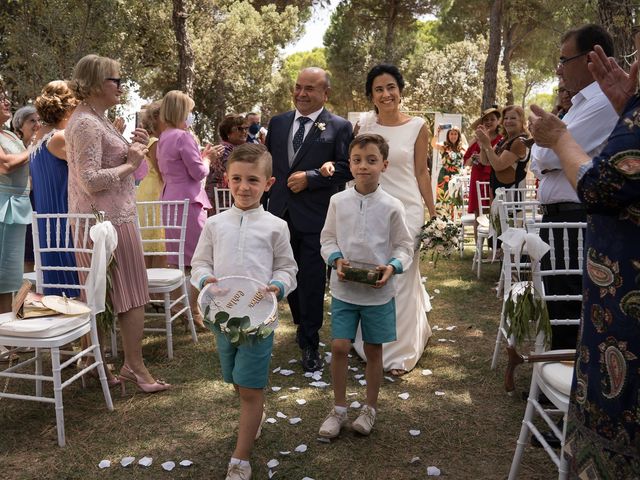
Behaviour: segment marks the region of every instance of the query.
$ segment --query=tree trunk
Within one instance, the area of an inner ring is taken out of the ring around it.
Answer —
[[[637,17],[637,6],[635,7],[631,4],[638,3],[631,0],[598,0],[598,14],[599,20],[603,27],[611,34],[613,38],[615,57],[619,65],[629,71],[629,66],[636,59],[632,57],[627,57],[625,62],[625,55],[631,54],[634,50],[634,42],[632,36],[632,28],[634,24],[634,17]]]
[[[482,111],[490,107],[496,103],[497,76],[500,52],[501,48],[501,23],[503,0],[493,0],[490,17],[489,49],[485,65],[483,84],[483,92]]]
[[[504,41],[503,50],[504,50],[502,63],[505,73],[507,85],[506,100],[506,105],[513,105],[514,103],[513,82],[510,62],[513,54],[513,45],[512,40],[514,27],[505,25],[504,30]]]
[[[179,61],[178,74],[178,88],[193,98],[193,89],[195,70],[195,56],[191,46],[187,26],[187,22],[188,14],[186,10],[186,0],[173,0],[173,7],[172,22],[178,48]]]
[[[388,10],[387,17],[387,23],[385,43],[385,61],[394,64],[396,60],[395,56],[394,41],[398,12],[397,4],[398,0],[392,0],[388,2],[386,9]]]

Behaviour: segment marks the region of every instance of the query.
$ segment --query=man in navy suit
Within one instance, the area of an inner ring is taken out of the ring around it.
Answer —
[[[273,117],[269,123],[266,145],[273,158],[273,171],[276,181],[268,193],[267,211],[286,220],[289,226],[294,256],[298,264],[297,289],[287,297],[294,321],[297,326],[297,341],[302,351],[302,366],[305,371],[316,371],[324,365],[318,353],[319,333],[323,319],[324,292],[326,279],[326,266],[320,254],[320,233],[324,225],[330,197],[351,178],[348,166],[348,146],[352,138],[352,128],[349,122],[328,112],[324,107],[330,91],[329,77],[323,69],[313,67],[304,69],[299,73],[292,98],[297,109]],[[322,177],[318,169],[327,161],[335,162],[335,174],[330,177]]]

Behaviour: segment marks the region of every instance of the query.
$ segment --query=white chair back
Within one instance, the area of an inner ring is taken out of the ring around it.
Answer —
[[[227,210],[232,207],[233,201],[232,196],[229,188],[224,188],[214,187],[214,199],[215,213],[217,214],[223,211]]]
[[[142,237],[144,256],[172,256],[177,255],[179,269],[184,272],[184,254],[189,204],[189,200],[185,198],[184,200],[166,201],[143,201],[137,202],[139,220],[141,233],[145,233]],[[167,248],[159,251],[144,248],[146,245],[156,245],[159,241],[164,242]],[[166,235],[171,231],[172,235]]]
[[[524,229],[528,224],[532,224],[541,218],[539,215],[539,207],[540,203],[536,200],[522,201],[512,201],[506,200],[500,202],[499,211],[500,224],[502,233],[506,232],[509,228],[519,228]]]
[[[476,184],[479,215],[489,215],[490,211],[490,206],[492,198],[491,190],[489,182],[478,181]]]
[[[526,186],[528,187],[514,187],[505,189],[505,200],[510,202],[517,201],[537,201],[537,190],[533,187]]]

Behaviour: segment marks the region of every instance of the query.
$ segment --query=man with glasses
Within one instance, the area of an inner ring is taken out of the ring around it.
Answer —
[[[614,52],[612,39],[608,32],[598,25],[590,24],[565,33],[561,39],[560,56],[556,71],[567,90],[577,93],[571,98],[572,106],[562,119],[579,145],[592,157],[599,153],[617,121],[618,116],[588,69],[589,53],[596,45],[600,45],[608,56],[613,56]],[[539,180],[538,199],[542,203],[543,222],[586,222],[586,212],[576,193],[565,176],[558,158],[552,150],[534,145],[531,151],[532,164],[531,169]],[[575,348],[577,337],[577,326],[554,326],[553,330],[552,349]],[[565,294],[581,294],[581,278],[577,275],[572,282],[567,282],[566,277],[560,280],[548,277],[545,286],[546,293]],[[548,302],[550,319],[576,319],[580,317],[580,302]],[[571,240],[571,263],[575,262],[577,269],[577,237]],[[556,261],[563,266],[562,245],[556,245]],[[550,268],[548,255],[543,261],[542,268]]]

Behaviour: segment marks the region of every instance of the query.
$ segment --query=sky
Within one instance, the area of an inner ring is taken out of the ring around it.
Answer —
[[[314,48],[323,46],[323,37],[325,32],[329,26],[330,22],[330,16],[340,3],[339,0],[331,0],[329,6],[323,8],[315,7],[311,18],[305,26],[305,33],[297,42],[290,44],[283,50],[285,56],[289,55],[293,53],[312,50]]]

